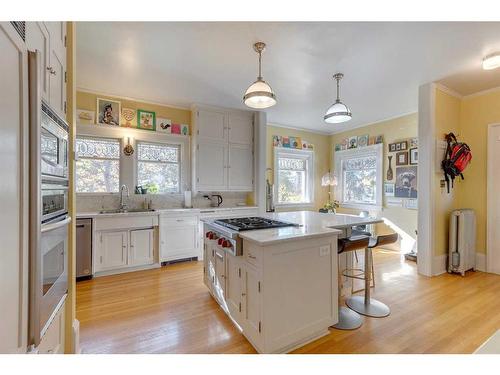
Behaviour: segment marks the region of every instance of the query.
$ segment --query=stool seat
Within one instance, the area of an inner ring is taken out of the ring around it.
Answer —
[[[370,238],[368,247],[370,248],[374,248],[380,246],[393,243],[397,241],[399,236],[396,232],[391,234],[385,235],[380,235],[376,237],[372,237]]]
[[[368,247],[370,238],[369,236],[361,235],[356,236],[352,236],[347,238],[338,239],[338,254],[345,252],[358,250]]]

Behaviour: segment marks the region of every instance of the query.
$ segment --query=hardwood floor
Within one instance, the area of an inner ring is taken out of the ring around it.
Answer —
[[[192,262],[173,265],[158,269],[98,278],[77,283],[77,317],[80,321],[80,339],[83,353],[256,353],[253,348],[212,299],[202,281],[202,262]],[[372,296],[391,306],[391,316],[384,318],[367,318],[360,329],[352,331],[331,330],[330,334],[299,349],[294,353],[471,353],[500,327],[500,276],[478,272],[468,272],[465,279],[458,275],[445,274],[434,278],[428,278],[417,275],[415,263],[403,261],[399,254],[391,251],[377,250],[374,255],[377,284]]]

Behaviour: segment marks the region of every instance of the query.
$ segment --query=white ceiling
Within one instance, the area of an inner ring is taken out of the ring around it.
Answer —
[[[500,23],[375,23],[371,22],[291,23],[243,23],[115,22],[79,22],[77,28],[77,87],[90,90],[185,107],[198,103],[243,109],[242,94],[257,76],[257,56],[251,47],[255,41],[262,40],[269,45],[263,56],[263,75],[276,92],[279,104],[267,110],[269,123],[329,133],[337,132],[417,111],[417,94],[419,85],[451,76],[456,77],[452,83],[465,81],[460,72],[466,72],[472,80],[480,70],[482,56],[500,50]],[[325,124],[322,119],[325,111],[335,98],[334,80],[330,77],[339,70],[345,75],[341,85],[341,98],[352,110],[353,120],[343,124]],[[497,80],[485,79],[490,83],[500,84],[500,70],[492,73]],[[461,82],[459,91],[468,92],[476,88]]]

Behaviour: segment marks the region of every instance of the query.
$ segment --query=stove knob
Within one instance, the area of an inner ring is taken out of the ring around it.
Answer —
[[[231,242],[227,240],[224,240],[222,244],[222,247],[226,248],[230,248],[231,246]]]
[[[205,238],[210,238],[210,237],[212,233],[213,232],[208,231],[209,232],[206,232],[205,236],[207,237]]]
[[[223,244],[225,241],[226,240],[222,237],[218,239],[218,245],[223,245]]]

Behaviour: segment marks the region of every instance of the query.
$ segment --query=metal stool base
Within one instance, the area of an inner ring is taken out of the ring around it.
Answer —
[[[350,296],[346,301],[346,305],[353,310],[360,314],[371,317],[387,317],[390,313],[390,309],[388,306],[381,302],[372,298],[369,299],[370,303],[365,304],[365,296]]]
[[[345,330],[353,330],[359,328],[363,323],[363,318],[356,312],[346,307],[342,306],[339,308],[338,319],[339,319],[338,323],[331,327],[336,329]]]

